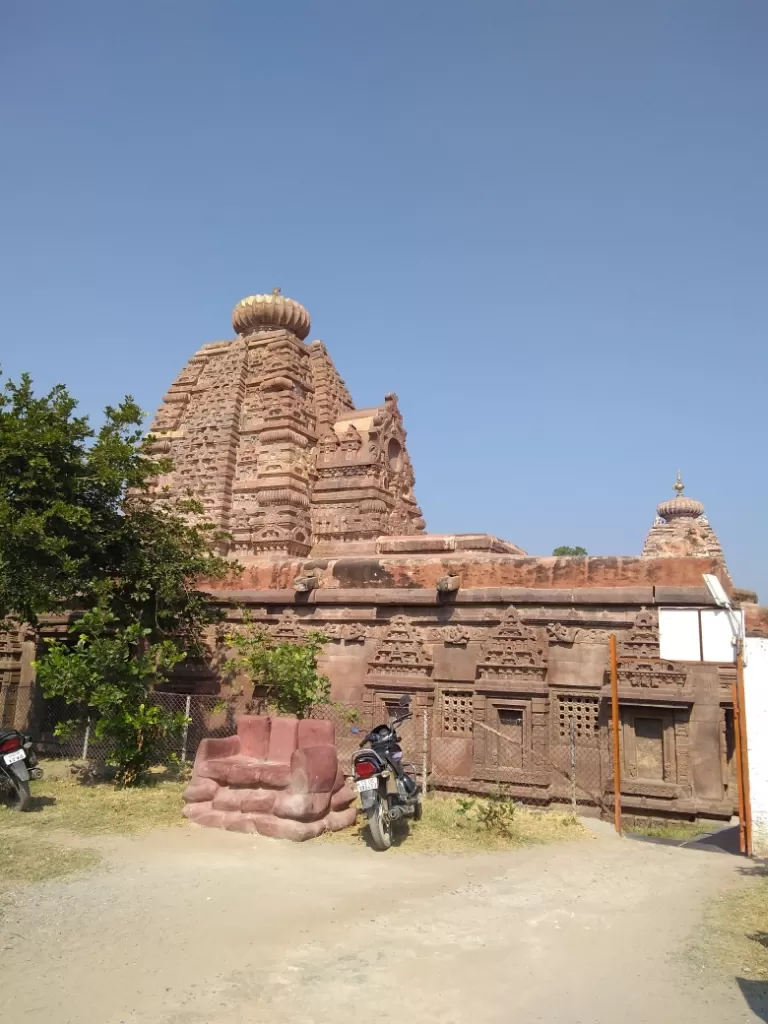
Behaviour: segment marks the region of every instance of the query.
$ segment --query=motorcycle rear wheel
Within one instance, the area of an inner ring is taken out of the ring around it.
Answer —
[[[7,786],[0,791],[0,798],[11,810],[23,811],[27,810],[31,800],[31,796],[29,783],[15,778],[9,779]]]
[[[391,824],[386,816],[386,808],[384,800],[378,799],[374,805],[368,811],[368,825],[373,847],[381,852],[390,848],[392,843]]]

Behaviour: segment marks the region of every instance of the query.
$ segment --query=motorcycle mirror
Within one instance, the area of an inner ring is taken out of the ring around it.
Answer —
[[[398,702],[398,706],[403,709],[409,708],[412,698],[410,694],[403,694],[400,698]]]

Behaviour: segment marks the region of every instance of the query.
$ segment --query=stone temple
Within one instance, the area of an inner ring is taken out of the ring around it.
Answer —
[[[535,558],[514,544],[483,533],[429,535],[416,498],[404,422],[394,393],[373,407],[357,409],[323,342],[310,339],[310,316],[303,306],[277,292],[245,298],[233,309],[234,338],[201,346],[172,384],[151,426],[155,452],[172,457],[173,471],[157,482],[157,497],[193,492],[229,538],[226,551],[242,567],[235,580],[210,584],[211,597],[225,612],[228,630],[238,630],[245,614],[282,641],[299,641],[308,630],[321,630],[329,639],[321,665],[332,681],[334,699],[356,708],[362,728],[375,722],[404,691],[411,694],[416,715],[403,740],[415,761],[427,757],[434,787],[484,792],[503,782],[514,797],[538,804],[566,802],[572,795],[568,766],[573,736],[579,801],[598,807],[611,799],[612,767],[609,733],[609,637],[618,638],[621,719],[622,801],[626,814],[648,817],[730,817],[736,805],[732,686],[734,663],[671,662],[660,657],[659,612],[666,608],[709,609],[713,604],[701,574],[715,574],[745,613],[749,633],[768,636],[768,609],[758,608],[756,594],[734,587],[720,543],[699,502],[685,496],[679,475],[674,496],[661,502],[644,543],[638,538],[638,554]],[[0,714],[4,725],[23,719],[21,690],[34,691],[35,638],[21,635],[2,639],[0,654]],[[210,662],[180,669],[172,689],[205,694],[228,693],[219,665],[225,653],[212,633]],[[67,623],[50,621],[48,632],[61,631]],[[208,721],[194,725],[198,735],[212,727]]]

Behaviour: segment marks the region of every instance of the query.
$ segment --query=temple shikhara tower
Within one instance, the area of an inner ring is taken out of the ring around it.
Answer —
[[[725,574],[730,578],[720,542],[704,513],[704,507],[701,502],[684,496],[684,485],[679,470],[674,487],[676,496],[659,504],[657,508],[657,516],[645,542],[642,554],[646,557],[699,557],[710,558],[720,566]]]
[[[294,556],[316,555],[341,543],[349,550],[369,548],[378,536],[419,534],[426,527],[413,493],[414,475],[405,445],[406,435],[395,394],[387,394],[380,406],[358,410],[321,340],[306,342],[310,332],[310,316],[305,308],[276,290],[271,294],[249,296],[237,304],[232,315],[236,339],[204,345],[189,361],[168,392],[152,426],[156,453],[171,456],[175,470],[157,484],[178,493],[188,488],[204,503],[209,518],[232,535],[232,553],[241,561],[267,553]]]

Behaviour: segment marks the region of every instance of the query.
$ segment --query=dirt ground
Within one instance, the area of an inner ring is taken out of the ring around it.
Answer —
[[[501,854],[453,857],[376,853],[364,847],[318,843],[294,846],[259,838],[193,829],[174,829],[134,839],[103,840],[107,866],[73,880],[25,888],[3,905],[0,932],[0,1014],[4,1020],[34,1018],[54,1024],[347,1024],[367,1017],[418,1024],[533,1024],[667,1024],[725,1024],[768,1019],[768,1009],[757,1006],[764,986],[703,971],[686,955],[708,895],[739,881],[739,858],[646,844],[604,836]]]

